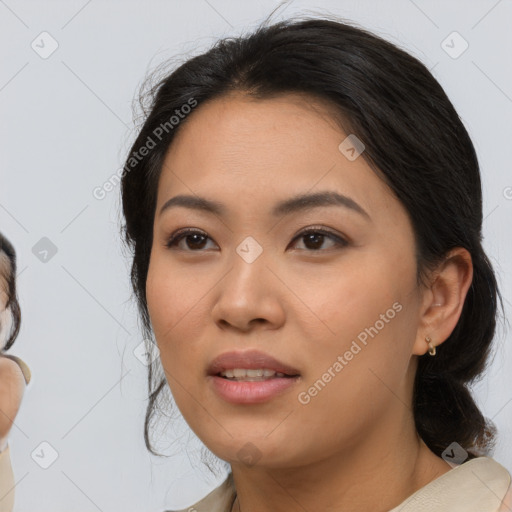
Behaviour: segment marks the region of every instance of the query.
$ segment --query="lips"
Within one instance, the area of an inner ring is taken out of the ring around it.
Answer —
[[[263,369],[272,370],[278,373],[284,374],[285,377],[292,377],[299,376],[300,372],[295,368],[278,360],[271,356],[262,352],[255,350],[249,350],[242,352],[226,352],[215,358],[208,367],[207,372],[208,376],[220,376],[221,372],[225,372],[228,370],[242,369],[255,370]]]
[[[294,389],[301,380],[300,372],[295,368],[278,360],[271,356],[256,350],[248,350],[241,352],[229,352],[222,354],[213,360],[207,370],[207,381],[217,396],[223,400],[232,404],[245,406],[259,404],[272,400]]]

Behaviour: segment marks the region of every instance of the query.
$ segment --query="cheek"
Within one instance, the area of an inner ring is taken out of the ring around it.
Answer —
[[[146,284],[146,294],[148,309],[157,342],[164,343],[167,339],[172,338],[191,309],[197,294],[195,287],[188,276],[181,272],[174,266],[166,262],[166,257],[157,254],[151,257]]]
[[[343,266],[331,275],[324,276],[317,287],[309,289],[307,303],[316,314],[307,317],[317,319],[311,322],[305,316],[300,327],[306,341],[304,351],[314,351],[304,387],[310,386],[319,379],[331,382],[321,394],[322,398],[316,402],[318,406],[327,407],[329,403],[344,404],[347,408],[361,409],[365,403],[371,410],[383,394],[391,395],[384,382],[393,389],[398,389],[407,370],[411,353],[411,346],[414,342],[417,323],[417,299],[415,279],[415,265],[412,259],[402,261],[398,268],[394,259],[383,254],[367,254],[345,260]],[[307,286],[303,281],[301,293],[305,293]],[[332,378],[326,373],[330,370],[337,378]]]
[[[389,333],[395,337],[400,330],[396,328],[402,320],[404,306],[411,301],[414,284],[415,268],[411,262],[402,261],[398,267],[395,261],[383,253],[369,252],[367,253],[358,252],[344,259],[330,270],[317,273],[313,279],[295,276],[294,280],[296,293],[308,307],[308,313],[302,317],[303,321],[302,328],[309,329],[308,337],[336,349],[341,349],[360,334],[360,338],[364,340],[364,333],[376,326],[380,336],[385,337]]]
[[[209,318],[208,313],[205,309],[206,300],[205,291],[210,288],[195,282],[193,271],[180,269],[165,262],[165,255],[152,258],[148,271],[146,290],[147,304],[153,330],[163,366],[171,375],[182,376],[184,380],[191,377],[190,366],[201,363],[196,360],[200,355],[200,343],[204,336],[205,322]]]

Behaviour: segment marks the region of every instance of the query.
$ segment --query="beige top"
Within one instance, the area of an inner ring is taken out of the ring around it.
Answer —
[[[1,353],[1,357],[5,357],[10,359],[14,361],[19,365],[22,372],[24,376],[26,384],[28,385],[31,379],[31,372],[27,364],[20,358],[11,354]]]
[[[511,476],[505,468],[491,458],[485,457],[477,457],[453,468],[417,491],[396,507],[388,512],[512,512],[512,495]],[[235,498],[235,491],[231,472],[225,481],[204,498],[189,508],[178,511],[165,511],[170,512],[230,512]]]
[[[9,443],[7,446],[0,454],[0,512],[12,512],[14,504],[15,486],[14,476],[11,464]],[[31,379],[31,373],[29,367],[23,360],[16,356],[6,354],[2,354],[2,357],[7,357],[17,362],[21,369],[27,385]]]

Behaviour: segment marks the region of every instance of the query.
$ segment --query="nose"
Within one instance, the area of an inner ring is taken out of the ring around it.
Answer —
[[[224,330],[229,329],[234,329],[238,331],[247,332],[257,327],[263,329],[277,329],[284,323],[285,317],[282,295],[286,289],[269,266],[264,252],[254,261],[249,263],[235,253],[232,259],[232,266],[218,285],[216,299],[212,311],[212,316],[218,327]]]

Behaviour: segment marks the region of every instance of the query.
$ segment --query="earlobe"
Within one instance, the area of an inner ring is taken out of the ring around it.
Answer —
[[[460,317],[467,293],[471,284],[473,275],[473,267],[470,252],[463,248],[452,249],[432,274],[431,285],[424,291],[424,301],[418,326],[417,337],[413,349],[414,355],[424,355],[428,350],[431,355],[435,355],[436,347],[443,343],[453,331]]]
[[[434,356],[436,355],[436,349],[432,342],[431,338],[428,335],[425,339],[426,343],[427,341],[428,347],[429,355]]]

